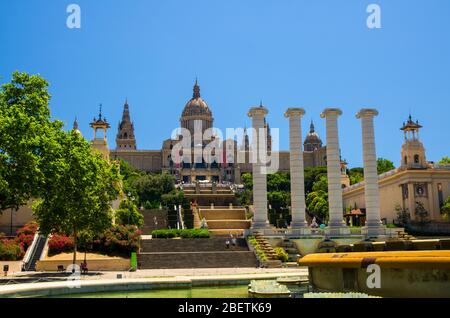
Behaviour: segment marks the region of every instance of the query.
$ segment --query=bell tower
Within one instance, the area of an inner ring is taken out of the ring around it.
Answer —
[[[98,119],[94,117],[93,121],[90,123],[90,127],[94,129],[94,138],[92,141],[92,148],[101,153],[105,160],[109,160],[109,150],[107,142],[107,130],[110,126],[106,119],[107,118],[102,117],[102,104],[100,104],[99,114]]]
[[[124,106],[123,112],[122,119],[119,123],[117,136],[116,137],[116,150],[136,150],[136,141],[134,131],[134,126],[130,118],[129,105],[126,99]]]
[[[402,146],[401,154],[402,158],[400,167],[403,169],[426,169],[428,165],[426,158],[425,149],[419,137],[419,131],[422,127],[416,119],[415,123],[412,119],[411,115],[410,115],[407,122],[400,128],[404,133],[404,143]]]

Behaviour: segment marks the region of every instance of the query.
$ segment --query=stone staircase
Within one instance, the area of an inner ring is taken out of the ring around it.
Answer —
[[[162,229],[167,228],[168,224],[168,214],[167,210],[161,209],[146,209],[140,212],[143,216],[144,218],[144,225],[142,229],[142,233],[145,235],[150,235],[153,230]]]
[[[282,263],[277,257],[277,255],[272,246],[265,238],[260,232],[254,232],[254,236],[257,242],[262,249],[266,256],[267,256],[268,260],[264,262],[263,266],[265,267],[272,268],[280,268],[282,267]]]
[[[209,230],[213,236],[228,236],[231,234],[239,236],[243,235],[245,229],[249,229],[251,225],[251,221],[246,219],[246,212],[245,208],[239,207],[235,207],[231,206],[227,208],[199,208],[199,216],[200,220],[205,218],[208,226]]]
[[[145,239],[141,240],[141,249],[138,255],[138,269],[159,269],[182,268],[218,268],[253,267],[257,267],[257,261],[253,252],[249,250],[245,239],[237,239],[237,247],[226,248],[225,242],[225,238],[203,238],[199,239]]]

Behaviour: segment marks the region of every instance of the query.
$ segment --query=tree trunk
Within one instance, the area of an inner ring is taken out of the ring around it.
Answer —
[[[74,244],[73,265],[72,268],[72,273],[76,272],[75,271],[76,258],[77,250],[77,231],[75,227],[73,234]]]

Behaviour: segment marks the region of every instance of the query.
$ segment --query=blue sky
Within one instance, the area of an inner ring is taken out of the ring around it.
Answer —
[[[283,114],[288,107],[305,107],[304,135],[308,129],[310,118],[315,121],[318,132],[325,141],[324,120],[318,116],[325,107],[340,107],[344,113],[339,122],[342,156],[353,166],[362,166],[361,127],[354,114],[362,107],[376,107],[380,113],[376,120],[377,155],[399,163],[402,135],[399,129],[409,112],[423,124],[422,136],[429,160],[436,161],[445,155],[450,155],[450,134],[448,128],[450,109],[450,0],[387,1],[363,0],[198,0],[130,1],[106,0],[1,0],[0,5],[0,82],[9,81],[13,70],[39,73],[50,82],[52,115],[71,126],[76,115],[84,136],[91,138],[89,123],[98,112],[98,104],[103,103],[104,114],[113,126],[108,135],[110,148],[115,147],[115,136],[124,101],[128,97],[139,149],[160,149],[163,142],[178,125],[182,109],[191,96],[193,83],[198,75],[202,95],[212,110],[217,128],[251,126],[246,114],[249,108],[262,100],[269,110],[268,120],[271,126],[280,128],[280,149],[288,149],[288,123]],[[368,30],[366,8],[371,3],[380,4],[382,12],[382,29]],[[67,29],[66,24],[66,8],[71,2],[81,6],[81,29]]]

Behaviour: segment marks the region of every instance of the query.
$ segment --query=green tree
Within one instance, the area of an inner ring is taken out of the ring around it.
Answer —
[[[306,197],[306,201],[307,209],[310,213],[312,213],[318,217],[323,221],[328,217],[329,210],[328,201],[328,194],[324,191],[321,190],[309,193]]]
[[[162,195],[167,194],[175,190],[175,178],[167,173],[160,174],[147,174],[139,177],[132,182],[132,186],[136,191],[138,195],[139,199],[139,206],[151,207],[154,208],[158,207],[162,201]]]
[[[377,161],[377,172],[379,175],[381,174],[392,170],[395,169],[394,163],[391,161],[387,159],[382,158],[378,158]]]
[[[73,265],[76,261],[77,241],[80,234],[92,237],[97,233],[101,233],[112,225],[112,213],[111,202],[116,199],[119,193],[120,181],[119,166],[114,163],[110,163],[102,158],[100,154],[93,152],[90,144],[79,134],[74,131],[68,132],[61,131],[58,135],[58,146],[45,155],[46,163],[43,167],[44,183],[41,190],[40,198],[33,206],[34,213],[42,233],[47,234],[61,233],[72,236],[74,241]]]
[[[350,180],[350,184],[352,185],[360,182],[364,180],[364,169],[359,167],[357,167],[349,170],[348,173]]]
[[[313,185],[312,191],[315,192],[321,191],[324,192],[328,192],[328,180],[327,176],[323,175],[319,175],[318,178],[318,179]]]
[[[276,211],[276,212],[280,211],[280,209],[288,207],[290,203],[290,193],[285,191],[271,191],[273,192],[268,192],[268,203],[271,205],[272,209]]]
[[[442,158],[438,163],[438,164],[443,165],[450,165],[450,157],[446,156]]]
[[[253,188],[253,184],[252,175],[251,173],[244,173],[241,177],[241,181],[245,188],[247,189],[251,189]]]
[[[189,202],[186,201],[188,201],[184,195],[183,191],[174,190],[169,193],[163,194],[161,196],[161,200],[162,204],[166,207],[173,208],[171,207],[181,205],[185,207],[187,207],[186,206],[190,208]]]
[[[448,196],[441,209],[441,213],[443,214],[444,219],[448,220],[450,216],[450,196]]]
[[[48,83],[42,78],[37,75],[29,75],[25,73],[13,72],[11,83],[3,84],[0,90],[0,212],[5,209],[18,209],[33,197],[37,196],[44,179],[42,172],[45,154],[55,147],[55,135],[61,128],[63,124],[59,121],[51,121],[48,103],[50,96],[48,92]]]
[[[267,188],[268,192],[277,191],[290,191],[290,175],[287,173],[278,172],[271,174],[267,175]]]
[[[316,182],[321,179],[322,176],[327,176],[327,167],[306,167],[304,171],[305,189],[305,193],[307,194],[313,191],[313,187],[315,183]]]
[[[140,229],[144,224],[144,218],[138,209],[135,203],[131,200],[128,199],[121,202],[118,209],[115,213],[116,222],[123,225],[136,225]]]
[[[136,189],[133,186],[133,182],[138,178],[145,174],[134,168],[126,161],[119,157],[118,162],[120,166],[120,173],[122,177],[123,183],[123,191],[127,196],[131,196],[137,198],[138,198],[138,194]]]

